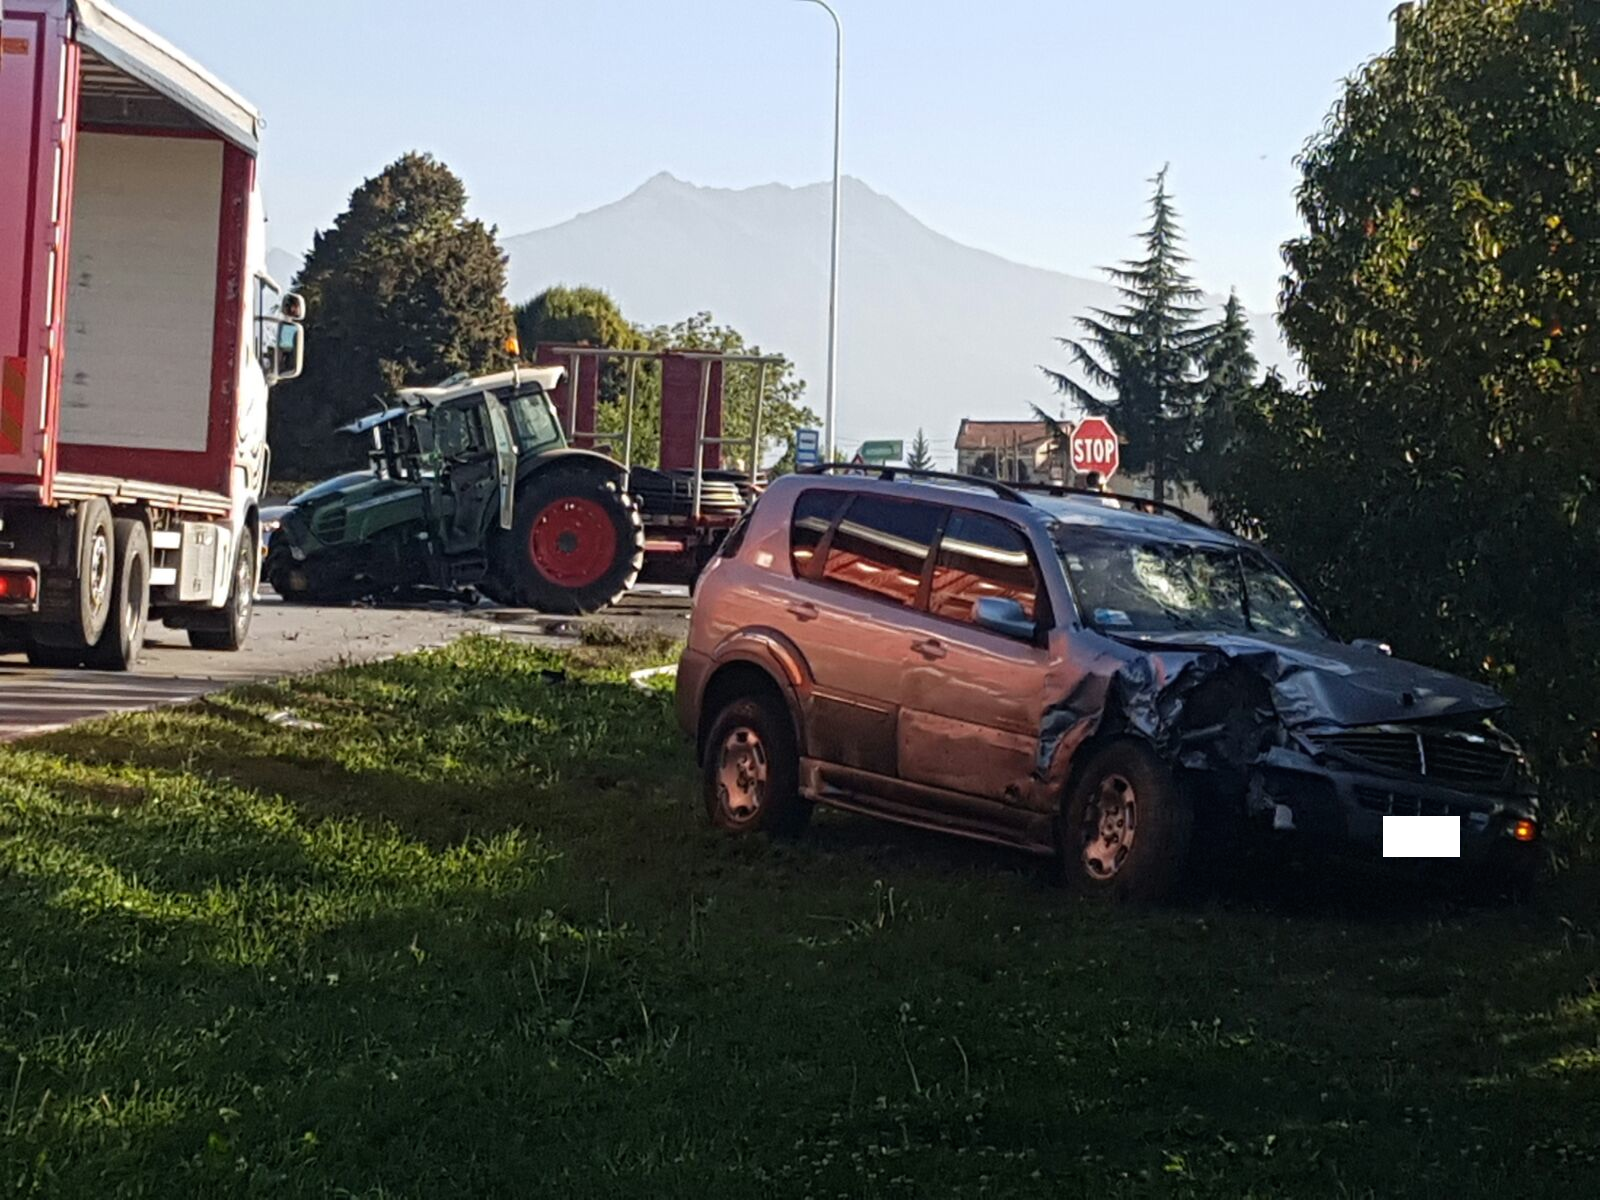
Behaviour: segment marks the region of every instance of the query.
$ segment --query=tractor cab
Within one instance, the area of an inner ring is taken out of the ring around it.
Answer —
[[[636,579],[643,548],[637,515],[620,482],[622,467],[603,455],[569,447],[549,398],[564,373],[561,367],[533,367],[476,377],[456,376],[435,387],[403,389],[380,411],[348,424],[340,432],[370,439],[371,473],[291,509],[270,545],[267,578],[287,600],[335,602],[420,588],[457,592],[472,588],[502,602],[534,605],[551,611],[587,612],[611,602]]]

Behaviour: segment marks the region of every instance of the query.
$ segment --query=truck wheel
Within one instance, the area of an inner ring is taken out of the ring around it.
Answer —
[[[1062,873],[1066,882],[1083,896],[1126,901],[1155,901],[1169,896],[1181,878],[1187,863],[1192,824],[1192,808],[1177,781],[1152,751],[1136,741],[1115,741],[1093,754],[1074,782],[1064,804],[1058,839]]]
[[[227,602],[220,612],[202,614],[196,617],[187,632],[191,646],[197,649],[236,652],[243,646],[253,619],[258,554],[255,533],[246,526],[240,545]]]
[[[38,625],[32,631],[33,641],[40,646],[81,654],[98,641],[104,629],[111,609],[115,558],[115,534],[109,506],[104,499],[96,498],[82,504],[78,513],[76,559],[77,591],[75,608],[63,622]]]
[[[643,562],[643,527],[635,503],[620,493],[612,481],[596,471],[556,467],[531,478],[517,497],[515,526],[499,543],[499,569],[517,603],[549,613],[580,614],[595,612],[619,600],[636,581]]]
[[[143,521],[135,519],[117,519],[114,523],[116,559],[110,614],[100,638],[84,655],[86,665],[97,670],[126,671],[134,666],[142,653],[148,617],[150,588],[150,559],[149,536]]]

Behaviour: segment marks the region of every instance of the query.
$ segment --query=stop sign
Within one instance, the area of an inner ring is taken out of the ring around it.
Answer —
[[[1080,474],[1097,473],[1103,482],[1109,481],[1120,466],[1119,438],[1107,421],[1099,417],[1089,417],[1080,423],[1072,433],[1070,444],[1072,468]]]

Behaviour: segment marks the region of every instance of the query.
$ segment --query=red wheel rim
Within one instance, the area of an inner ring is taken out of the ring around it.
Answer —
[[[565,497],[549,503],[535,518],[529,534],[529,551],[532,562],[544,577],[557,585],[576,588],[590,585],[601,579],[614,562],[617,546],[616,530],[606,509],[595,500]]]

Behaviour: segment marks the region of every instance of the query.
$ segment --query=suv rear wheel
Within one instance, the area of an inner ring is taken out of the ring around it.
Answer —
[[[702,770],[704,801],[713,826],[734,833],[765,832],[785,836],[799,835],[809,822],[812,805],[798,794],[799,764],[793,729],[788,715],[772,697],[750,694],[727,703],[714,720],[706,742]]]
[[[1062,872],[1067,883],[1083,895],[1130,901],[1155,901],[1170,895],[1184,873],[1193,825],[1191,805],[1167,767],[1145,745],[1132,741],[1117,741],[1097,750],[1079,773],[1064,804],[1059,837]]]

